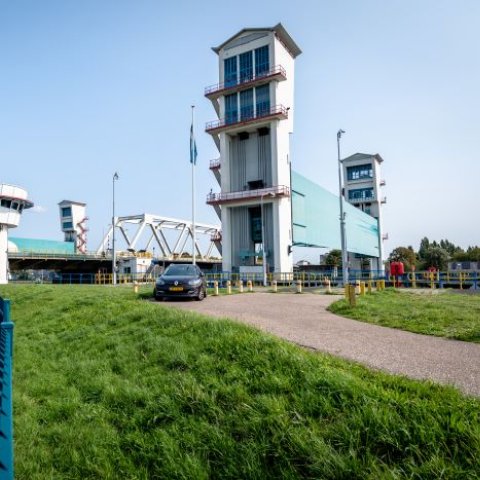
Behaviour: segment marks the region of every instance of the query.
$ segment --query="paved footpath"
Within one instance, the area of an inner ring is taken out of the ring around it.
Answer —
[[[429,379],[438,383],[454,385],[465,393],[480,397],[480,344],[471,343],[411,333],[355,321],[338,316],[326,311],[326,307],[340,297],[335,296],[312,294],[251,293],[226,296],[208,297],[202,302],[167,302],[168,305],[217,317],[225,317],[249,324],[303,346],[330,353],[375,368],[395,374],[400,374],[417,379]]]

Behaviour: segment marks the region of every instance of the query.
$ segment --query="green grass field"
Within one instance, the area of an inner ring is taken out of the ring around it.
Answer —
[[[360,366],[306,350],[233,322],[210,319],[145,300],[124,287],[9,285],[0,287],[0,296],[12,300],[12,314],[15,325],[14,388],[15,467],[17,479],[296,479],[479,479],[480,437],[480,402],[447,388],[373,372]]]
[[[388,327],[396,328],[416,333],[432,335],[472,342],[480,343],[480,295],[468,295],[448,292],[435,294],[430,294],[427,290],[422,294],[391,289],[380,292],[375,292],[369,295],[357,297],[357,307],[350,307],[346,300],[341,300],[328,307],[331,312],[350,318]]]

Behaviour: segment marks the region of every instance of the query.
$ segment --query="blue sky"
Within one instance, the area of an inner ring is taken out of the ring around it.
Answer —
[[[384,159],[383,168],[388,202],[384,211],[384,229],[389,235],[386,251],[401,245],[418,247],[421,237],[446,238],[463,247],[480,243],[480,224],[476,210],[479,175],[480,86],[480,2],[473,0],[429,0],[259,1],[228,2],[224,1],[82,0],[0,0],[0,181],[24,186],[37,207],[24,213],[20,227],[10,235],[61,240],[57,203],[64,199],[86,202],[89,221],[88,249],[96,249],[111,218],[111,189],[113,172],[118,171],[116,213],[121,216],[147,212],[175,218],[191,218],[189,145],[190,105],[195,104],[195,128],[199,155],[196,173],[198,222],[219,223],[213,209],[205,204],[206,193],[219,188],[208,166],[209,160],[219,156],[214,143],[204,131],[205,122],[217,118],[211,104],[203,95],[204,87],[218,82],[217,56],[210,50],[243,28],[269,26],[281,22],[303,51],[295,63],[295,120],[292,155],[293,169],[333,192],[338,192],[336,134],[339,127],[347,131],[342,140],[342,157],[358,152],[380,154]]]

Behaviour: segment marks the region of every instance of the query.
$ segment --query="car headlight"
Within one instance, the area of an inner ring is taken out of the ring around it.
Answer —
[[[202,280],[195,279],[193,279],[188,281],[188,285],[193,286],[195,286],[200,285],[201,281]]]

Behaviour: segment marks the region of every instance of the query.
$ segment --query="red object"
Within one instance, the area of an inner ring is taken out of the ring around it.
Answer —
[[[392,262],[390,266],[390,271],[391,275],[396,276],[402,275],[406,272],[404,270],[404,266],[403,262]]]

